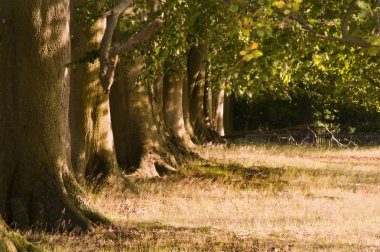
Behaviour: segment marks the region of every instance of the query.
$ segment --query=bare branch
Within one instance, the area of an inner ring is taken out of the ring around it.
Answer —
[[[342,22],[342,35],[343,37],[347,37],[349,36],[348,29],[349,22],[351,18],[354,13],[356,6],[357,1],[355,0],[351,2],[351,4]]]
[[[116,5],[110,13],[107,13],[107,25],[105,33],[103,37],[102,42],[100,48],[100,74],[101,84],[105,93],[109,93],[111,87],[114,81],[114,77],[118,61],[119,55],[126,52],[134,49],[140,44],[144,42],[150,38],[165,22],[161,19],[157,19],[146,26],[137,34],[129,39],[128,41],[116,47],[111,48],[112,44],[113,35],[118,23],[119,18],[121,14],[130,13],[127,9],[132,6],[132,0],[125,0]]]
[[[110,52],[111,57],[117,55],[121,54],[125,52],[130,51],[134,49],[140,44],[144,42],[149,39],[152,35],[156,33],[159,28],[165,23],[162,19],[156,19],[156,20],[150,23],[141,30],[138,34],[133,37],[132,37],[126,42],[115,48],[112,48]]]
[[[114,68],[116,68],[117,61],[117,57],[110,57],[110,47],[111,49],[113,35],[118,23],[119,17],[128,7],[132,6],[133,2],[132,0],[122,0],[108,13],[107,20],[106,28],[100,47],[99,56],[100,54],[100,75],[101,83],[103,87],[105,93],[108,93],[113,82],[114,74]]]

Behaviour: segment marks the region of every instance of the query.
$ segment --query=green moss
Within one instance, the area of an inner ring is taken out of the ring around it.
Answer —
[[[11,233],[11,238],[15,246],[19,252],[35,252],[42,251],[39,249],[31,243],[27,241],[19,235],[15,233]]]
[[[203,164],[191,164],[183,168],[181,177],[190,177],[197,178],[201,180],[208,180],[214,182],[218,182],[241,189],[266,189],[270,188],[276,191],[285,189],[283,188],[289,183],[282,178],[286,170],[283,168],[276,168],[260,166],[254,166],[246,167],[238,163],[222,164],[205,163]],[[177,175],[177,179],[181,176]]]

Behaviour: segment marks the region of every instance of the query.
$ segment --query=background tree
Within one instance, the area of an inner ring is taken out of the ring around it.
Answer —
[[[70,83],[71,87],[70,98],[70,127],[71,133],[72,159],[73,167],[77,176],[82,179],[88,176],[96,177],[101,173],[104,175],[111,173],[118,169],[112,131],[109,101],[109,96],[104,94],[98,77],[100,69],[99,60],[74,64],[71,70],[71,76]],[[110,3],[106,1],[76,1],[71,6],[71,35],[72,59],[74,62],[84,58],[98,49],[105,30],[105,19],[102,17],[106,9],[110,8]]]

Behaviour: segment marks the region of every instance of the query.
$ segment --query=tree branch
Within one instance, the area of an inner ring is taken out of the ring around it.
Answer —
[[[113,35],[118,23],[119,17],[128,7],[132,6],[133,2],[132,0],[122,0],[109,12],[107,14],[107,20],[105,32],[101,42],[99,53],[100,61],[100,75],[101,83],[105,93],[108,93],[112,84],[114,80],[114,74],[118,59],[117,56],[110,57],[110,47],[111,49]]]
[[[380,88],[380,83],[375,81],[373,78],[368,75],[365,75],[366,79],[374,86],[378,88]]]
[[[312,33],[318,38],[329,41],[333,41],[340,42],[340,43],[354,45],[367,49],[371,47],[370,43],[364,40],[351,37],[347,35],[341,38],[333,36],[327,36],[318,32],[304,19],[296,12],[293,12],[288,16],[292,19],[296,21],[300,24],[307,30]]]
[[[114,81],[114,77],[118,61],[118,56],[123,53],[133,50],[140,44],[144,42],[150,38],[165,22],[161,19],[157,19],[153,21],[144,27],[139,33],[132,37],[126,42],[111,49],[113,35],[118,23],[119,16],[126,11],[126,9],[132,5],[132,0],[124,0],[117,5],[111,12],[107,14],[107,25],[105,33],[103,37],[102,42],[100,48],[100,74],[101,84],[105,93],[109,93],[111,87]]]
[[[349,35],[348,28],[349,22],[351,18],[354,13],[356,6],[357,1],[355,0],[353,0],[351,4],[342,22],[342,29],[341,27],[342,32],[342,36],[344,37],[348,37]]]
[[[132,37],[126,42],[122,44],[121,45],[111,49],[110,53],[111,57],[114,56],[121,54],[125,52],[133,50],[140,44],[144,42],[149,39],[152,35],[156,33],[159,28],[165,23],[162,19],[156,19],[156,20],[150,23],[146,26],[136,35]]]

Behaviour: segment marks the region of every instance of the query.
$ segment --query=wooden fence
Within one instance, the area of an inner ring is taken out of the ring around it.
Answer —
[[[224,137],[228,139],[239,138],[243,138],[250,142],[273,143],[292,145],[303,145],[326,146],[361,146],[380,145],[380,134],[376,133],[357,133],[353,134],[345,133],[333,133],[326,126],[308,125],[299,125],[297,126],[277,130],[261,131],[247,131],[235,132],[232,134]]]

